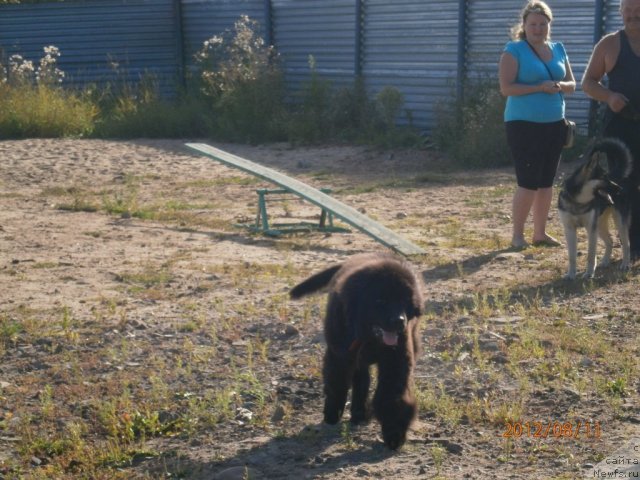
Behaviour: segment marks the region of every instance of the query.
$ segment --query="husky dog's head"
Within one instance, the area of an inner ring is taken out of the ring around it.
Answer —
[[[607,204],[613,204],[615,196],[620,192],[622,183],[627,179],[631,172],[632,166],[632,159],[630,151],[623,142],[615,138],[604,138],[590,147],[583,157],[587,159],[565,180],[561,197],[561,208],[570,209],[568,203],[585,206],[589,205],[594,201],[602,201]]]

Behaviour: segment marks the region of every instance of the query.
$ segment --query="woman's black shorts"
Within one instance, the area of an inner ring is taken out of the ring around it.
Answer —
[[[533,190],[552,187],[566,136],[566,127],[564,120],[548,123],[540,123],[518,120],[505,122],[507,141],[514,160],[518,187]]]

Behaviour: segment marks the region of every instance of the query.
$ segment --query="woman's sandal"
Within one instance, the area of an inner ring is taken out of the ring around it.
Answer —
[[[562,246],[562,243],[554,238],[550,236],[542,240],[534,241],[533,240],[533,245],[539,247],[558,247]]]

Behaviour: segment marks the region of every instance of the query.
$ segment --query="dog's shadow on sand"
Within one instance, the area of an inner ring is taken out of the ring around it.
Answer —
[[[315,424],[307,425],[300,431],[287,436],[269,437],[257,437],[248,442],[246,448],[240,449],[235,456],[219,461],[203,461],[181,458],[165,458],[156,460],[165,470],[182,472],[183,478],[194,480],[239,479],[243,478],[258,479],[295,479],[325,477],[349,467],[363,466],[362,474],[367,469],[366,465],[380,463],[397,454],[385,447],[381,440],[367,431],[362,433],[362,439],[358,433],[359,428],[352,433],[344,427],[350,423],[344,420],[337,425]],[[151,470],[155,470],[154,465],[149,465]],[[215,451],[215,444],[211,446]]]
[[[580,271],[575,279],[569,280],[560,276],[544,283],[535,284],[529,283],[513,286],[510,290],[512,298],[523,301],[537,299],[549,303],[557,300],[581,296],[608,286],[627,281],[629,277],[637,275],[640,271],[640,261],[626,271],[620,271],[620,261],[614,261],[609,266],[597,268],[595,276],[591,278],[583,278]],[[461,261],[451,262],[421,271],[421,275],[426,285],[430,282],[447,280],[457,278],[477,272],[485,265],[494,261],[502,256],[514,255],[521,255],[523,251],[511,247],[468,258]],[[448,300],[431,302],[431,309],[437,311],[452,306],[452,300]],[[455,301],[458,307],[472,308],[473,299],[468,298]],[[488,290],[492,289],[488,285]]]
[[[532,300],[536,298],[548,303],[553,303],[559,299],[563,300],[575,297],[580,297],[619,283],[628,282],[630,277],[637,276],[640,271],[640,264],[633,265],[628,271],[623,271],[619,269],[620,262],[616,261],[606,267],[599,267],[596,271],[594,278],[583,278],[580,274],[574,280],[568,280],[561,276],[548,282],[537,285],[522,285],[514,287],[511,291],[513,297]]]
[[[461,261],[455,261],[440,265],[430,269],[422,271],[422,276],[425,282],[437,280],[447,280],[453,278],[459,277],[463,274],[470,274],[479,270],[485,265],[493,261],[503,255],[518,253],[518,249],[511,247],[490,252],[481,255],[470,257]]]

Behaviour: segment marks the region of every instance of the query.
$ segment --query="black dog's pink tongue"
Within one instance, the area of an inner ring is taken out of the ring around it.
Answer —
[[[396,346],[398,342],[398,334],[394,332],[388,332],[383,330],[383,341],[385,345],[392,346]]]

